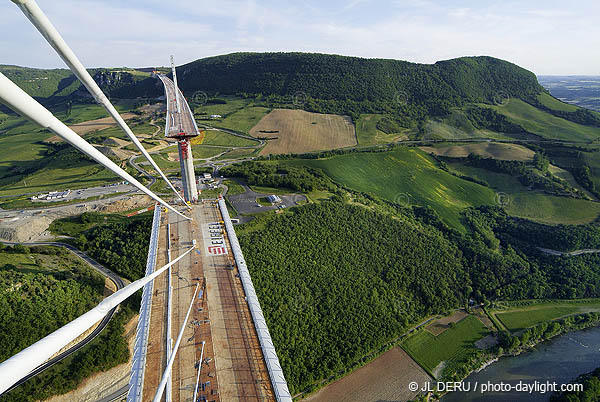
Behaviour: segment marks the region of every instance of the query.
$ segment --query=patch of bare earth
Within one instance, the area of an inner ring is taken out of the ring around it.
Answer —
[[[493,158],[503,160],[532,161],[535,152],[521,145],[490,142],[483,142],[481,143],[462,145],[456,145],[444,147],[420,147],[423,151],[440,156],[459,158],[466,157],[472,153],[485,158]]]
[[[439,319],[434,321],[425,328],[435,336],[439,335],[449,328],[451,323],[453,324],[457,323],[469,315],[461,310],[457,310],[452,315],[445,317]]]
[[[441,361],[434,369],[432,373],[435,377],[436,379],[440,379],[446,366],[446,361]]]
[[[357,145],[355,128],[349,116],[313,113],[300,110],[276,109],[265,116],[250,130],[250,134],[256,137],[271,138],[261,152],[262,155],[274,154],[297,153],[342,148]]]
[[[91,132],[111,127],[115,127],[117,125],[112,117],[106,117],[104,118],[87,121],[68,126],[79,135],[84,135]],[[59,136],[53,136],[46,140],[47,142],[54,143],[63,141]],[[123,113],[121,115],[124,120],[127,120],[137,116],[132,113]]]
[[[106,156],[113,159],[124,160],[135,154],[136,152],[121,149],[114,147],[94,145],[96,149],[97,149]]]
[[[106,138],[103,142],[103,145],[111,147],[118,147],[118,148],[129,145],[130,141],[125,140],[114,137],[108,137],[110,138]]]
[[[414,399],[418,393],[409,391],[408,387],[409,383],[414,381],[421,384],[432,379],[405,351],[398,347],[394,347],[370,363],[347,376],[325,387],[315,394],[303,400],[311,402],[354,402],[377,401],[406,401]]]

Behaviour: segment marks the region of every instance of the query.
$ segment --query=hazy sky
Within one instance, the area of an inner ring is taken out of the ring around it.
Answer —
[[[262,1],[204,0],[37,0],[39,4],[87,67],[134,67],[168,65],[170,53],[175,55],[177,65],[203,57],[239,51],[291,51],[318,52],[367,57],[390,58],[426,63],[467,55],[488,55],[508,60],[539,74],[565,74],[600,75],[600,0],[525,0],[513,1],[459,0],[455,1],[403,0],[388,1],[272,0]],[[62,62],[13,3],[5,0],[0,5],[0,63],[39,67],[64,67]]]

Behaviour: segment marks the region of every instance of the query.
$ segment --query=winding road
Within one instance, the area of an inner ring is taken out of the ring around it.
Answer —
[[[537,247],[540,251],[546,254],[552,255],[555,256],[566,256],[568,257],[581,255],[586,254],[591,254],[600,253],[600,249],[582,249],[569,252],[563,252],[561,251]]]

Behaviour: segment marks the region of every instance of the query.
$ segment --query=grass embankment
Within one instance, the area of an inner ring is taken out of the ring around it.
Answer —
[[[211,158],[215,156],[228,150],[230,148],[210,147],[196,146],[192,146],[192,151],[194,159],[204,159]]]
[[[216,158],[216,160],[220,160],[241,159],[250,157],[259,156],[258,155],[262,148],[253,148],[255,149],[247,148],[242,148],[240,149],[234,149]]]
[[[228,188],[227,195],[233,195],[242,194],[245,192],[245,188],[237,182],[234,180],[224,180],[223,184],[227,186]]]
[[[216,198],[223,192],[223,188],[219,187],[215,189],[213,189],[201,190],[199,196],[200,199],[209,199]]]
[[[423,329],[406,339],[401,345],[423,368],[435,378],[439,378],[440,372],[437,376],[433,375],[440,363],[444,362],[444,370],[452,370],[465,361],[468,356],[476,351],[475,342],[486,336],[489,332],[479,319],[474,316],[470,315],[457,323],[437,336],[435,336],[428,331]]]
[[[282,162],[294,165],[303,165],[322,169],[334,180],[352,189],[371,193],[393,202],[414,205],[427,205],[435,209],[446,223],[462,230],[459,215],[464,208],[486,204],[490,205],[495,203],[495,192],[489,188],[457,177],[440,169],[434,159],[419,149],[399,147],[391,151],[380,153],[362,153],[342,155],[324,159],[308,160],[293,160]]]
[[[272,206],[272,203],[269,201],[268,201],[267,197],[258,197],[256,200],[256,201],[259,205],[266,206]]]

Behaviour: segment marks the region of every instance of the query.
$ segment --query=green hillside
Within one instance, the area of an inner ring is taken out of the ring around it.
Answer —
[[[410,205],[427,205],[433,207],[449,225],[460,228],[459,214],[464,208],[495,203],[495,193],[491,189],[475,183],[461,179],[439,168],[434,159],[419,149],[400,147],[391,151],[383,153],[363,153],[342,155],[324,159],[295,160],[284,162],[289,164],[310,166],[322,169],[337,182],[356,190],[371,193],[393,202]]]
[[[75,76],[67,69],[42,69],[5,65],[0,65],[0,71],[26,92],[46,104],[58,103],[68,98],[91,98]],[[127,68],[112,68],[110,69],[92,69],[88,70],[98,84],[107,95],[118,98],[156,97],[161,95],[162,87],[158,80],[151,78],[149,73]]]
[[[332,55],[304,53],[235,53],[202,59],[178,67],[178,76],[187,78],[181,80],[182,89],[189,91],[201,90],[212,93],[262,95],[273,101],[291,103],[293,96],[299,94],[306,99],[305,108],[323,112],[345,113],[358,117],[358,113],[369,113],[380,111],[413,117],[425,114],[444,115],[453,106],[458,106],[471,102],[493,103],[500,93],[519,98],[534,97],[543,91],[534,74],[511,63],[490,57],[466,57],[429,64],[420,64],[388,59],[369,59]]]
[[[541,191],[532,190],[520,183],[517,177],[508,174],[495,172],[454,162],[449,164],[450,168],[458,174],[486,182],[495,191],[502,195],[502,203],[510,215],[550,224],[580,224],[594,221],[600,214],[600,203],[588,200],[551,195]]]
[[[519,99],[510,99],[506,105],[494,106],[486,106],[494,109],[522,127],[529,132],[548,139],[557,139],[567,141],[592,141],[600,139],[600,128],[582,125],[556,116],[548,112],[539,109]]]
[[[76,77],[71,74],[70,70],[66,69],[39,69],[22,67],[16,66],[0,65],[0,72],[5,75],[14,82],[22,89],[32,96],[40,98],[48,98],[60,93],[76,81]]]

